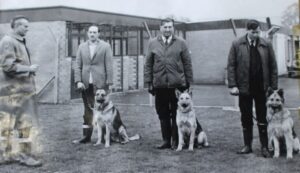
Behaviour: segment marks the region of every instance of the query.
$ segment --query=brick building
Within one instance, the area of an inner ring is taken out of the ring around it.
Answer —
[[[68,102],[72,99],[80,97],[75,90],[72,67],[74,65],[76,52],[79,44],[86,40],[86,35],[87,27],[92,24],[97,24],[100,29],[100,37],[111,44],[114,57],[114,92],[144,89],[143,73],[144,57],[147,50],[149,36],[144,24],[147,23],[150,33],[154,38],[159,32],[160,19],[112,13],[61,6],[56,7],[36,8],[9,10],[0,10],[0,38],[10,30],[9,20],[17,15],[25,15],[31,20],[30,29],[27,36],[27,43],[32,55],[32,62],[40,64],[40,70],[36,77],[38,95],[41,102],[60,103]],[[186,39],[192,54],[192,61],[194,68],[195,84],[224,84],[224,78],[228,52],[232,41],[236,37],[245,33],[245,25],[248,20],[225,20],[221,21],[190,23],[182,23],[176,22],[175,28],[176,28],[175,34]],[[268,30],[268,25],[262,22],[263,30]]]

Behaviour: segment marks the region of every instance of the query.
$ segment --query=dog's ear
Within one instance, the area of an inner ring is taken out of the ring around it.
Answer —
[[[267,97],[269,97],[274,91],[270,86],[267,91]]]
[[[192,97],[192,88],[191,90],[190,88],[186,90],[188,94]]]
[[[279,88],[277,92],[278,94],[283,100],[284,103],[284,92],[282,88],[280,88],[280,90]]]
[[[112,92],[112,90],[111,89],[107,89],[105,90],[106,94],[106,95],[110,95]]]
[[[177,89],[175,89],[175,92],[176,98],[179,98],[180,94],[181,96],[181,91]]]

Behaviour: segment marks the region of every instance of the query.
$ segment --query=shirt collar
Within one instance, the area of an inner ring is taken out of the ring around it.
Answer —
[[[162,36],[162,39],[165,44],[166,40],[168,43],[168,45],[171,41],[173,36],[172,35],[170,36],[169,37],[167,40],[165,36]]]
[[[247,33],[247,38],[249,45],[251,45],[251,41],[252,41],[249,37]],[[257,42],[257,39],[255,39],[253,43],[253,46],[256,46]]]
[[[93,44],[90,40],[88,40],[88,44],[91,45],[98,45],[100,41],[98,38]]]

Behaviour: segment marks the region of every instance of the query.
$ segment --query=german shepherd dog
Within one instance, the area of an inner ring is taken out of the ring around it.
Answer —
[[[300,149],[300,145],[299,140],[294,130],[294,123],[289,111],[289,110],[285,109],[284,106],[284,93],[283,89],[274,90],[270,88],[269,87],[267,94],[267,104],[266,102],[267,110],[268,131],[269,143],[271,149],[272,147],[272,143],[274,147],[274,158],[278,158],[280,154],[280,147],[281,149],[285,147],[286,147],[287,156],[287,159],[292,159],[293,157],[293,151],[298,153]]]
[[[178,106],[177,110],[176,121],[178,128],[178,132],[179,142],[178,147],[176,151],[181,151],[184,144],[189,144],[188,149],[188,150],[192,151],[195,143],[198,147],[198,145],[202,145],[203,147],[207,147],[209,146],[207,136],[205,132],[203,131],[201,126],[196,117],[195,111],[193,107],[192,96],[192,94],[190,90],[185,90],[184,92],[180,92],[180,91],[176,89],[175,92],[178,99]]]
[[[138,134],[137,134],[132,137],[128,137],[127,133],[126,128],[121,119],[120,113],[110,100],[109,98],[109,94],[103,89],[97,89],[95,95],[95,101],[93,111],[93,116],[94,125],[97,126],[98,136],[97,142],[93,145],[95,146],[100,145],[103,138],[105,141],[105,146],[106,148],[110,146],[110,141],[119,142],[123,144],[127,143],[131,140],[136,140],[140,139],[140,135]]]

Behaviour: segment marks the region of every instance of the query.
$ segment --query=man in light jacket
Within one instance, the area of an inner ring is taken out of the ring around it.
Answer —
[[[84,104],[84,113],[83,117],[84,121],[83,126],[83,138],[78,140],[74,140],[73,143],[86,143],[91,142],[91,138],[93,130],[93,124],[92,126],[93,118],[93,113],[91,109],[94,103],[95,90],[100,88],[103,89],[108,89],[110,90],[113,83],[113,59],[112,52],[111,48],[109,44],[99,39],[99,30],[97,26],[93,25],[89,27],[87,34],[89,40],[81,44],[78,49],[76,59],[75,74],[75,82],[78,89],[82,91],[82,97]]]
[[[1,162],[18,162],[27,166],[41,166],[42,162],[35,157],[37,153],[37,138],[38,129],[37,110],[35,96],[35,85],[34,78],[39,66],[36,64],[32,64],[29,52],[26,43],[25,37],[28,31],[29,21],[25,16],[17,16],[12,19],[11,24],[12,32],[9,34],[4,36],[0,42],[0,109],[2,122],[0,135],[4,134],[4,138],[5,148],[0,157]],[[7,117],[8,117],[6,122],[4,121]],[[19,137],[19,141],[15,139]],[[17,147],[13,144],[17,143]],[[13,134],[19,134],[14,136]]]

